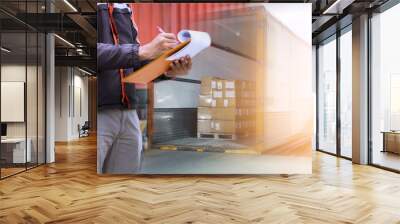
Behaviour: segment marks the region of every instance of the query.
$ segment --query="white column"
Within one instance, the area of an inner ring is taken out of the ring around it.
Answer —
[[[354,163],[361,164],[368,164],[368,15],[365,14],[353,20],[352,29],[352,68],[353,72],[352,85],[352,92],[353,96],[352,105],[352,159]]]
[[[55,125],[55,49],[54,34],[47,34],[46,39],[46,45],[47,49],[46,56],[47,65],[46,70],[46,102],[47,103],[46,110],[46,146],[47,144],[46,153],[46,163],[51,163],[55,161],[55,147],[54,143]]]

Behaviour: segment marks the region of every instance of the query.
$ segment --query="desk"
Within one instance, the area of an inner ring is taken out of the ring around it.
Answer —
[[[7,163],[22,163],[31,162],[31,139],[28,138],[26,142],[25,142],[25,138],[4,138],[6,139],[1,139],[1,150],[2,150],[1,154],[2,158],[0,159],[4,159]],[[25,145],[27,145],[26,150],[25,152]],[[27,141],[28,144],[26,144]]]
[[[380,132],[383,133],[383,151],[381,152],[390,152],[398,154],[400,154],[400,131],[393,132],[391,131],[388,131],[384,132]]]

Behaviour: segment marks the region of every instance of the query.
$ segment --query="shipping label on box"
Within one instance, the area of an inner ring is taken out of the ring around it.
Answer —
[[[219,99],[215,99],[216,103],[216,107],[225,107],[223,108],[230,107],[236,107],[236,99],[234,98],[217,98]]]
[[[212,89],[216,89],[216,80],[211,80],[211,87]]]
[[[226,90],[224,96],[224,97],[229,98],[235,98],[236,95],[234,90]]]
[[[215,122],[214,120],[214,127],[215,131],[220,131],[220,122]]]
[[[221,91],[216,90],[216,91],[211,92],[213,93],[213,98],[222,98],[223,96],[223,92]]]
[[[229,105],[229,99],[223,99],[223,105],[224,107],[228,107]]]
[[[233,89],[231,90],[235,89],[235,81],[233,80],[225,80],[224,83],[224,88],[227,89]]]
[[[216,99],[212,99],[211,103],[211,107],[217,107],[217,100]]]
[[[218,80],[217,83],[217,88],[218,90],[222,90],[223,88],[223,80]]]

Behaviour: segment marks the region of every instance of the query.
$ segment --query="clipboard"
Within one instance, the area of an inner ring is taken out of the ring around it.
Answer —
[[[150,63],[144,66],[138,70],[124,77],[122,81],[128,83],[143,84],[147,84],[154,80],[160,76],[168,70],[172,61],[167,60],[167,58],[180,50],[190,43],[190,39],[186,41],[182,42],[176,46],[176,47],[165,52],[160,56],[156,59],[154,60]]]

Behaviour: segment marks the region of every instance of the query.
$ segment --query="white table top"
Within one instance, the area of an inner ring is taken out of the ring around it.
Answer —
[[[20,143],[25,141],[25,138],[4,138],[6,139],[1,139],[1,143]],[[29,142],[29,139],[28,140]]]

